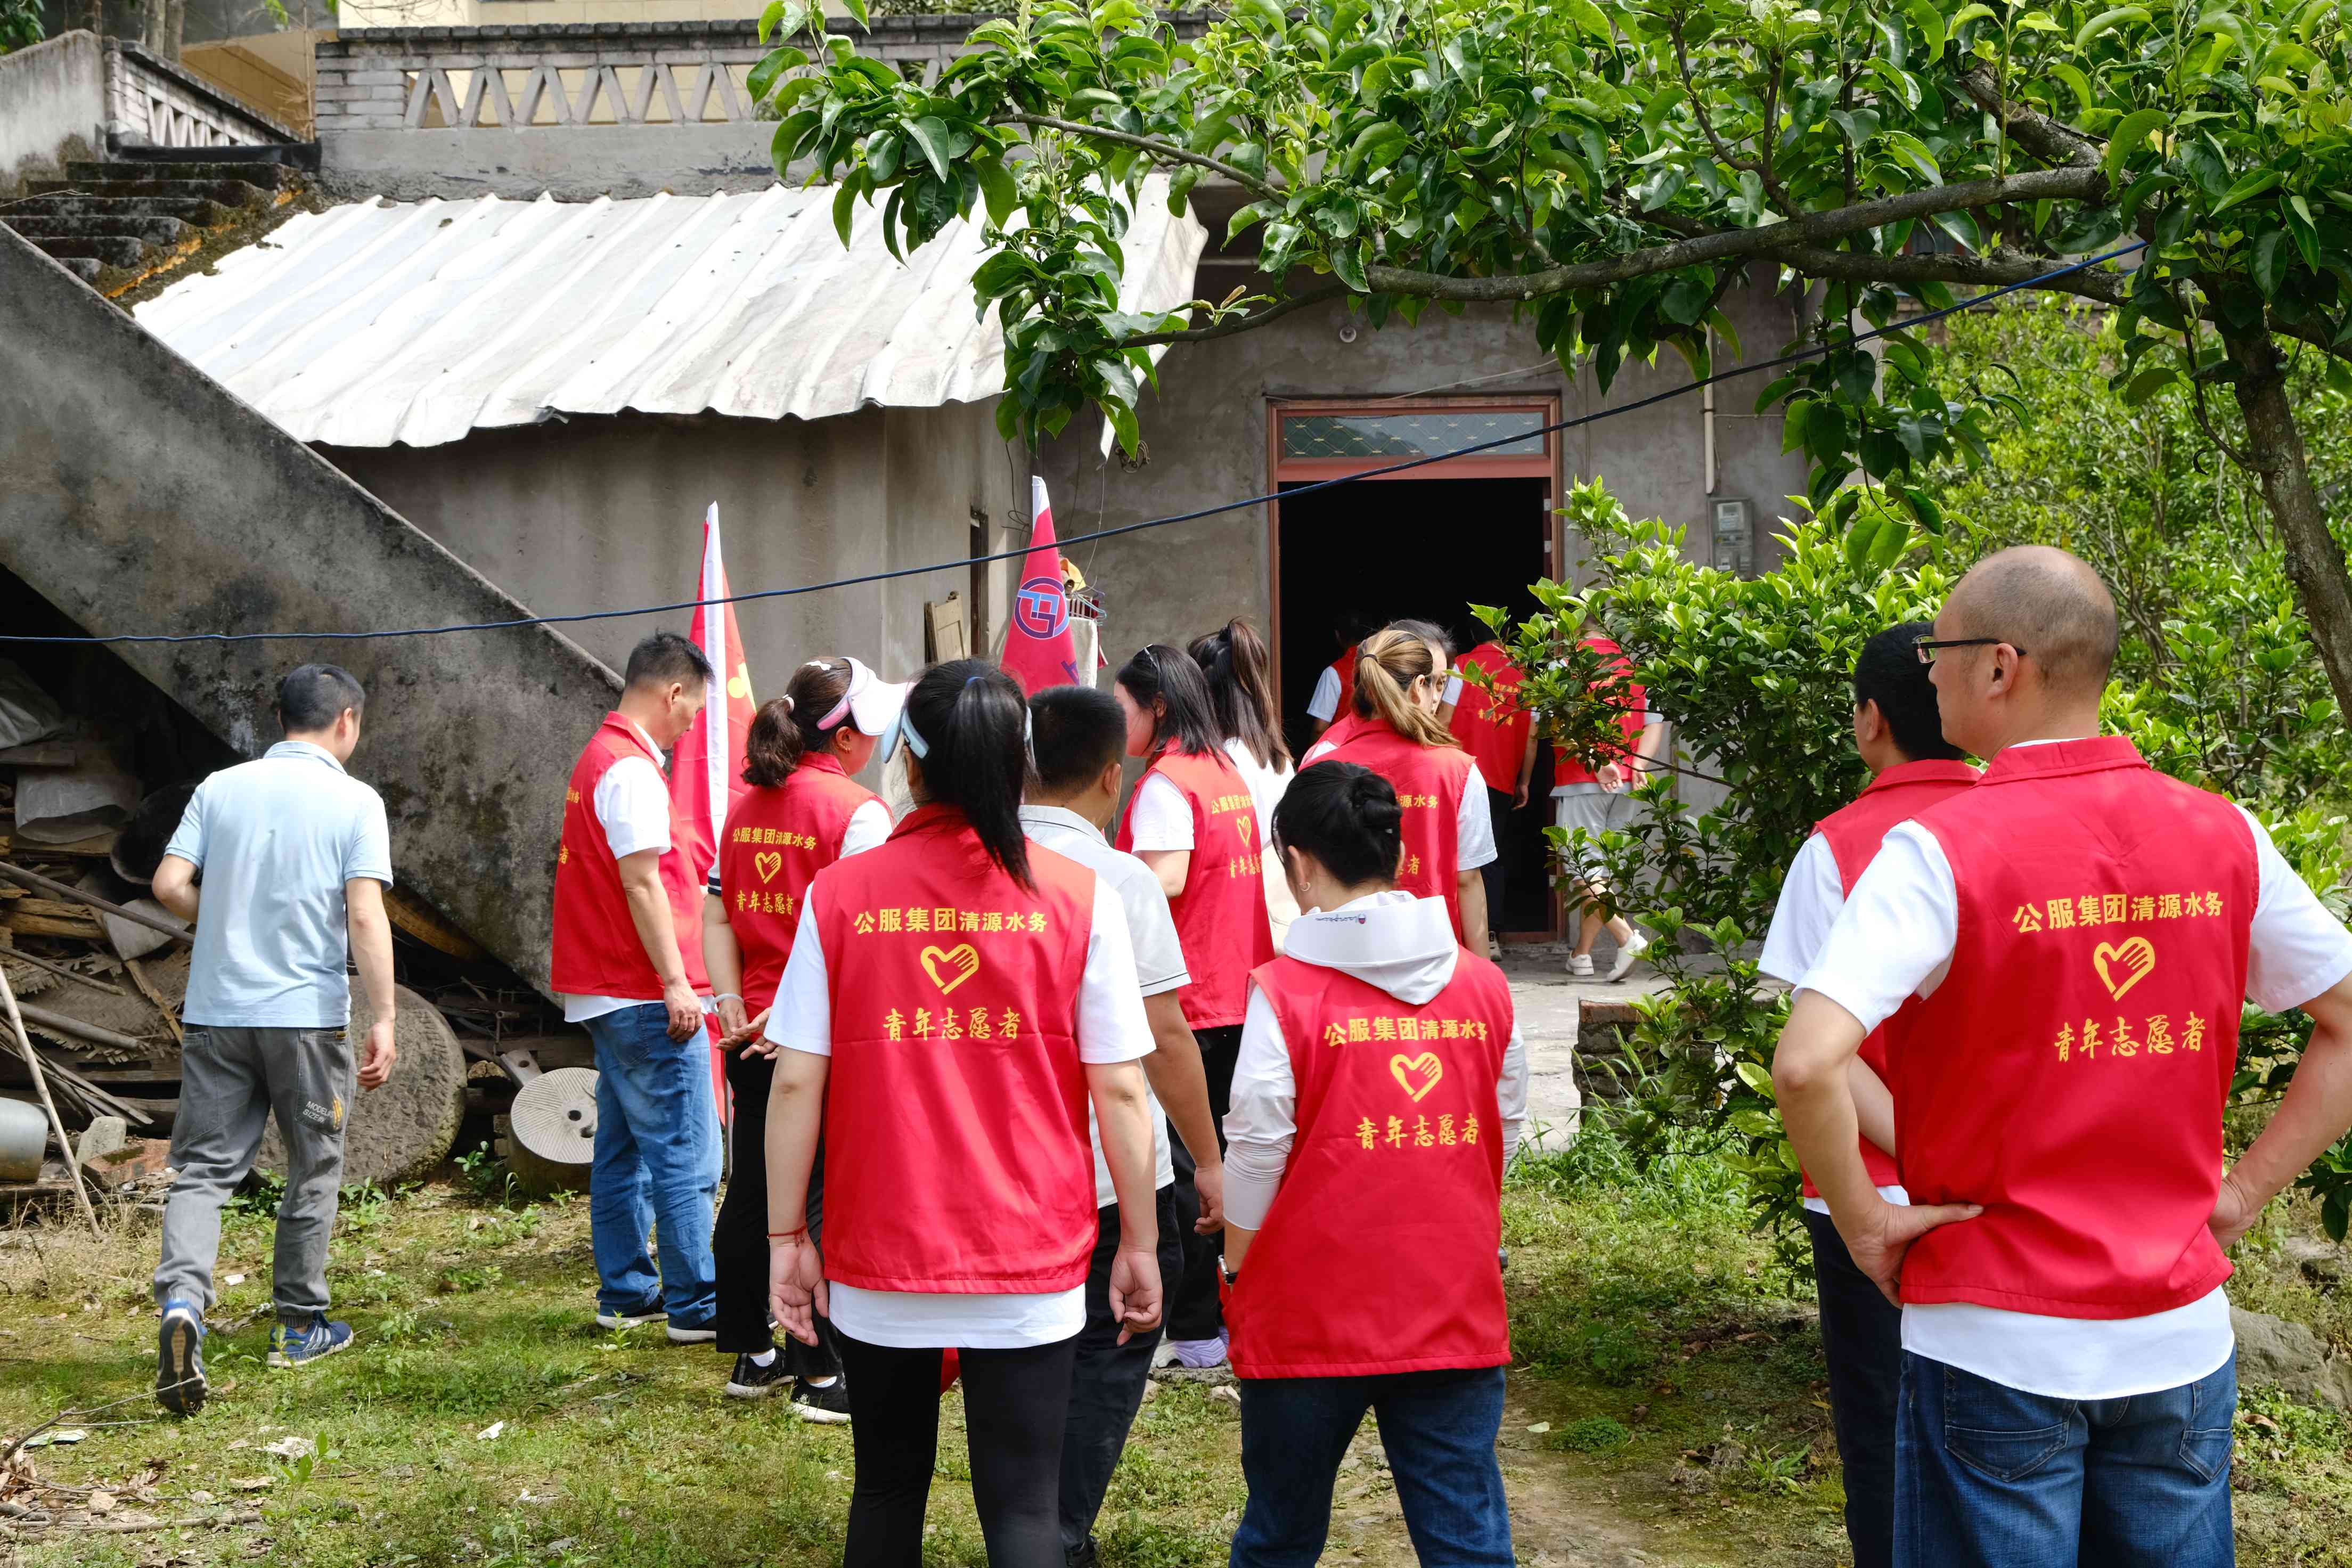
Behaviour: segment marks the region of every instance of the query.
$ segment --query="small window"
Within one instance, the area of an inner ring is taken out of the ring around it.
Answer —
[[[1473,455],[1480,458],[1541,457],[1546,451],[1542,414],[1531,409],[1469,409],[1457,412],[1422,412],[1384,415],[1349,413],[1286,416],[1282,421],[1282,456],[1295,459],[1379,458],[1403,458],[1443,454],[1505,437],[1516,437]]]

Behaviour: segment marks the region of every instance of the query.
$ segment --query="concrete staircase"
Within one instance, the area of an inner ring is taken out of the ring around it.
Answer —
[[[196,250],[205,233],[254,218],[290,200],[305,187],[304,174],[288,157],[305,149],[268,146],[203,148],[203,158],[143,155],[137,150],[107,160],[67,163],[65,179],[29,182],[29,196],[0,208],[0,226],[11,228],[90,285],[136,277]]]
[[[515,620],[530,612],[294,438],[199,371],[18,235],[0,229],[0,564],[91,635],[357,631]],[[256,755],[276,738],[269,697],[283,672],[311,659],[344,665],[368,687],[364,734],[351,767],[385,799],[398,879],[529,982],[547,986],[552,881],[567,775],[580,748],[620,693],[618,678],[573,642],[545,626],[403,639],[117,643],[114,652],[243,755]]]

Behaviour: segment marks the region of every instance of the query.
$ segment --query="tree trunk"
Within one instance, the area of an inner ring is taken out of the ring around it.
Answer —
[[[104,0],[87,0],[87,4],[79,7],[82,14],[79,25],[101,38],[107,35]]]
[[[2341,711],[2352,717],[2352,574],[2347,574],[2346,554],[2329,529],[2326,510],[2311,478],[2305,447],[2286,391],[2286,366],[2267,331],[2223,335],[2230,357],[2238,374],[2234,391],[2245,422],[2248,458],[2284,541],[2286,564]]]
[[[166,59],[177,64],[180,60],[184,39],[185,17],[185,0],[165,0],[165,21],[162,52]]]

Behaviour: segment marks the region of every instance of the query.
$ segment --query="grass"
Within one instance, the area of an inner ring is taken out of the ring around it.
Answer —
[[[106,1489],[115,1507],[92,1520],[192,1521],[193,1528],[102,1534],[80,1526],[16,1531],[23,1564],[227,1565],[684,1568],[837,1562],[851,1466],[846,1431],[794,1423],[781,1405],[721,1400],[725,1363],[706,1349],[672,1349],[655,1332],[595,1331],[584,1203],[515,1204],[488,1170],[394,1194],[347,1193],[331,1263],[338,1307],[362,1336],[356,1350],[300,1372],[266,1369],[270,1192],[241,1201],[226,1215],[219,1274],[226,1286],[207,1351],[215,1397],[194,1420],[152,1418],[152,1215],[124,1211],[98,1245],[60,1215],[0,1235],[0,1430],[18,1435],[65,1410],[90,1412],[80,1444],[28,1450],[40,1485],[0,1481],[0,1499],[67,1515]],[[1819,1568],[1844,1563],[1840,1480],[1808,1290],[1748,1226],[1739,1179],[1717,1160],[1687,1152],[1637,1172],[1595,1118],[1583,1142],[1517,1171],[1505,1212],[1517,1350],[1505,1454],[1527,1562],[1549,1543],[1613,1527],[1664,1563]],[[1203,1568],[1222,1562],[1243,1500],[1234,1408],[1194,1386],[1167,1385],[1145,1405],[1098,1530],[1110,1568]],[[2251,1564],[2352,1564],[2352,1421],[2252,1389],[2242,1412],[2236,1487],[2242,1561]],[[2289,1203],[2241,1249],[2240,1300],[2300,1319],[2352,1350],[2352,1305],[2300,1272],[2284,1242],[2310,1226],[2305,1205]],[[925,1560],[941,1567],[986,1562],[968,1491],[960,1403],[949,1398]],[[1342,1509],[1387,1512],[1370,1533],[1337,1534],[1331,1562],[1411,1562],[1385,1482],[1370,1459]]]

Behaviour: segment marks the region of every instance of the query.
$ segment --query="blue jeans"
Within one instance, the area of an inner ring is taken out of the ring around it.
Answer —
[[[1367,1409],[1374,1412],[1411,1538],[1423,1568],[1508,1568],[1516,1562],[1496,1446],[1504,1404],[1505,1371],[1497,1367],[1361,1376],[1242,1380],[1242,1460],[1249,1498],[1229,1556],[1232,1568],[1311,1568],[1326,1545],[1337,1471]]]
[[[2079,1564],[2159,1564],[2163,1568],[2226,1568],[2234,1559],[2229,1476],[2236,1394],[2234,1360],[2196,1383],[2141,1395],[2098,1401],[2064,1400],[2025,1393],[1907,1352],[1904,1355],[1896,1437],[1895,1562],[1899,1568],[2072,1568]]]
[[[666,1007],[656,1003],[623,1008],[586,1021],[599,1069],[596,1129],[590,1184],[592,1241],[600,1280],[599,1307],[620,1311],[641,1309],[659,1296],[674,1326],[709,1327],[716,1318],[715,1265],[711,1240],[719,1163],[716,1112],[703,1032],[682,1043],[668,1038]],[[657,1275],[647,1247],[649,1231],[657,1234],[661,1267]]]

